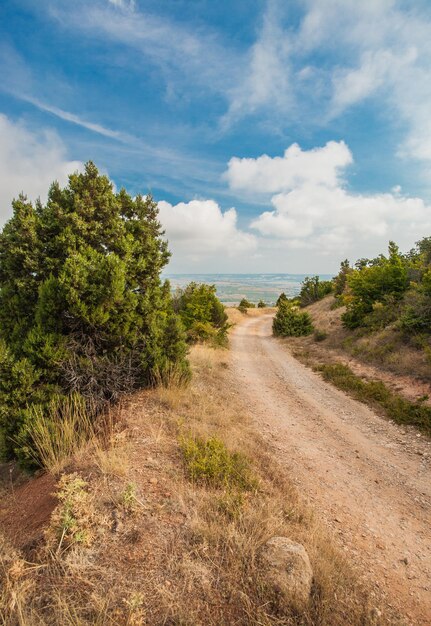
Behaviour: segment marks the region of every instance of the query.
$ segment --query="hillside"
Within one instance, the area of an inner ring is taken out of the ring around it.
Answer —
[[[372,380],[381,380],[390,388],[415,402],[425,396],[431,396],[431,364],[428,354],[421,345],[415,345],[412,341],[406,342],[394,325],[390,325],[383,329],[372,332],[352,331],[344,327],[341,319],[346,307],[333,308],[334,297],[330,295],[307,307],[307,312],[311,315],[315,328],[324,333],[325,337],[316,339],[315,335],[298,338],[289,338],[289,344],[298,356],[315,366],[330,363],[341,363],[346,365],[359,376]]]

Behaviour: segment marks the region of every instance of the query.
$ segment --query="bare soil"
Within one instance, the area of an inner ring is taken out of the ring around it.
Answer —
[[[272,314],[246,319],[235,328],[232,334],[231,366],[240,392],[247,402],[258,428],[273,447],[278,460],[295,480],[300,492],[309,499],[325,523],[332,528],[344,550],[369,583],[379,588],[386,598],[387,604],[401,612],[409,624],[431,624],[431,484],[429,477],[431,442],[410,428],[403,428],[386,420],[321,379],[319,375],[304,366],[289,351],[285,343],[272,337],[271,330]]]

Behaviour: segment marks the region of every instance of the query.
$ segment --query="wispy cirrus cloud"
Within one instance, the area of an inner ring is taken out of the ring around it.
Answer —
[[[17,93],[11,92],[18,98],[33,105],[43,111],[51,114],[63,120],[71,123],[108,138],[117,140],[126,143],[132,143],[137,140],[133,137],[124,133],[106,127],[100,124],[91,122],[81,118],[80,116],[44,102],[30,95],[26,95],[25,93]]]
[[[392,118],[405,128],[405,135],[400,141],[399,155],[414,159],[431,160],[431,118],[430,114],[431,88],[431,13],[429,4],[425,2],[401,2],[397,0],[369,0],[359,3],[352,0],[308,0],[307,10],[298,33],[298,51],[303,52],[315,52],[328,55],[329,61],[326,69],[327,79],[329,86],[326,113],[329,118],[339,117],[349,108],[374,98],[381,109],[385,109]],[[336,52],[343,49],[343,63]]]
[[[97,1],[93,3],[79,2],[71,4],[57,3],[49,7],[50,14],[66,28],[71,28],[96,38],[123,46],[139,52],[145,59],[158,67],[162,71],[165,82],[184,92],[192,85],[214,92],[224,92],[234,85],[241,70],[237,51],[235,52],[236,63],[232,64],[233,54],[225,42],[220,40],[216,31],[200,26],[184,24],[166,16],[161,16],[133,5],[135,10],[129,11],[131,5],[123,0],[116,0],[105,2]]]
[[[290,38],[280,24],[280,17],[275,3],[270,3],[262,19],[262,23],[258,31],[256,40],[247,53],[243,65],[241,78],[238,84],[226,93],[229,102],[227,111],[221,121],[222,128],[227,129],[238,120],[247,115],[253,115],[264,109],[275,110],[279,113],[286,113],[291,110],[294,102],[295,87],[292,83],[291,60],[292,47]]]

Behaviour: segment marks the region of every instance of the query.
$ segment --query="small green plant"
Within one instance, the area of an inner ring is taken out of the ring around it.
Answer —
[[[321,372],[324,379],[333,384],[340,389],[347,392],[359,401],[382,408],[388,417],[401,424],[411,424],[431,436],[431,407],[424,404],[424,399],[412,402],[393,392],[381,381],[366,381],[356,375],[348,366],[338,363],[336,364],[327,364],[319,366],[317,370]]]
[[[306,312],[301,312],[297,307],[292,305],[288,302],[282,301],[278,307],[278,309],[273,321],[273,332],[274,336],[305,336],[311,334],[313,331],[312,321],[310,315]]]
[[[247,313],[247,309],[251,308],[255,308],[255,304],[249,301],[245,298],[242,298],[238,306],[238,310],[242,312],[243,313]]]
[[[124,509],[127,513],[134,513],[141,505],[136,493],[136,485],[133,483],[128,483],[125,488],[122,494],[121,499],[121,504]]]
[[[236,490],[234,491],[230,490],[224,492],[218,499],[216,503],[216,507],[219,512],[224,514],[228,518],[231,520],[237,519],[240,514],[245,500],[243,491]]]
[[[258,308],[266,308],[267,305],[266,304],[263,300],[259,300],[258,304],[257,305]]]
[[[56,494],[59,503],[52,513],[50,524],[46,532],[47,546],[59,553],[63,550],[77,544],[89,546],[94,538],[94,514],[91,499],[87,488],[89,484],[76,473],[63,475],[58,482],[58,490]]]
[[[233,489],[240,490],[254,490],[257,486],[257,482],[253,476],[247,460],[240,452],[230,452],[222,441],[214,436],[209,439],[186,437],[181,440],[181,449],[185,462],[187,473],[192,481],[201,482],[215,488],[229,490]]]
[[[314,332],[313,337],[316,342],[320,342],[325,340],[327,337],[327,333],[324,331],[317,329]]]

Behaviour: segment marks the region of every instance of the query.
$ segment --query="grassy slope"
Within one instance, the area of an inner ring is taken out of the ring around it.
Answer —
[[[74,471],[89,484],[78,489],[73,511],[79,536],[89,538],[88,545],[66,542],[75,527],[62,534],[56,526],[64,524],[64,505],[50,517],[55,503],[50,496],[53,486],[52,477],[34,479],[12,492],[8,487],[1,517],[8,536],[0,547],[0,617],[0,624],[80,624],[177,624],[218,626],[222,624],[253,625],[288,624],[359,625],[386,623],[372,607],[376,607],[377,597],[365,590],[316,517],[300,499],[294,487],[274,461],[271,451],[252,428],[247,409],[231,385],[228,353],[199,346],[192,350],[193,382],[189,389],[169,388],[136,394],[121,408],[120,426],[106,449],[93,444],[82,450],[68,466],[66,474]],[[306,545],[314,571],[313,596],[305,612],[297,613],[293,607],[281,605],[273,591],[268,589],[257,558],[261,545],[273,535],[285,535]],[[241,493],[239,505],[235,493],[190,479],[185,469],[180,443],[183,437],[219,437],[230,450],[239,450],[249,461],[258,488]],[[37,519],[37,523],[25,526],[25,533],[16,531],[18,518]]]
[[[426,350],[412,339],[408,342],[404,341],[400,333],[391,325],[384,329],[370,333],[362,334],[360,329],[353,331],[342,328],[341,316],[345,309],[344,306],[331,311],[331,306],[334,301],[331,295],[322,300],[308,307],[307,311],[312,315],[315,327],[327,333],[326,346],[331,348],[340,350],[356,358],[361,361],[387,370],[401,376],[412,376],[426,383],[431,384],[431,362]]]
[[[333,297],[330,296],[306,308],[312,317],[315,328],[322,333],[318,341],[315,336],[288,339],[288,344],[298,358],[308,365],[321,372],[327,380],[356,398],[372,406],[386,416],[401,424],[412,424],[429,435],[431,431],[431,365],[426,351],[411,342],[407,344],[393,327],[365,335],[358,331],[350,331],[343,328],[341,318],[344,308],[331,309]]]

